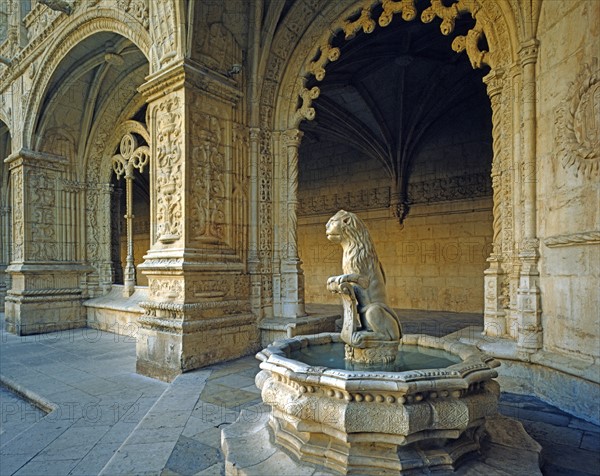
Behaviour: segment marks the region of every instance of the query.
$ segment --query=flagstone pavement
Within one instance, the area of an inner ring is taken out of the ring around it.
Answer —
[[[245,418],[252,418],[265,410],[254,382],[259,362],[252,356],[211,366],[181,375],[170,384],[135,374],[135,340],[129,337],[86,328],[34,336],[20,337],[2,331],[0,342],[0,394],[1,411],[0,440],[0,476],[21,475],[216,475],[225,474],[220,442],[221,429],[237,420],[242,409],[249,409]],[[543,474],[577,476],[600,475],[600,427],[573,417],[533,397],[502,393],[500,409],[503,414],[520,420],[531,435],[543,446]],[[481,315],[400,310],[405,333],[421,332],[436,335],[445,335],[468,326],[481,325]]]

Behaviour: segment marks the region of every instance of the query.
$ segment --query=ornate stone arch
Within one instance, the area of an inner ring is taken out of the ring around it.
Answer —
[[[123,136],[128,133],[135,133],[142,137],[149,146],[150,144],[150,136],[146,127],[140,122],[133,120],[126,120],[117,126],[106,142],[102,158],[101,172],[100,173],[101,180],[107,179],[111,172],[111,164],[110,160],[118,146]]]
[[[112,188],[110,184],[110,179],[112,172],[111,160],[122,136],[127,132],[137,132],[150,144],[150,139],[147,131],[143,125],[138,122],[129,120],[145,103],[144,98],[138,93],[123,109],[116,119],[110,114],[101,114],[101,119],[94,127],[90,133],[90,141],[85,153],[88,158],[85,175],[87,183],[86,208],[88,212],[88,218],[86,223],[87,237],[87,245],[86,250],[88,262],[93,266],[94,271],[90,276],[90,288],[98,287],[98,291],[91,290],[92,294],[101,290],[107,291],[112,283],[112,272],[110,254],[110,196]],[[114,123],[119,124],[115,130]]]
[[[431,0],[431,5],[422,14],[420,20],[417,18],[417,11],[410,2],[391,0],[370,0],[360,2],[348,8],[329,9],[329,14],[323,14],[315,18],[290,55],[285,70],[279,81],[279,94],[275,94],[273,122],[274,130],[285,130],[297,127],[302,120],[314,118],[310,103],[318,93],[314,88],[308,92],[305,87],[305,80],[312,75],[320,81],[325,77],[327,64],[339,58],[339,50],[331,46],[331,41],[338,32],[343,31],[347,39],[351,39],[361,29],[367,33],[372,33],[378,28],[385,28],[391,21],[391,17],[395,14],[401,15],[405,21],[421,21],[428,23],[437,17],[441,19],[441,34],[452,35],[455,19],[461,15],[470,14],[476,22],[474,27],[464,36],[455,37],[451,47],[459,53],[466,52],[474,69],[486,65],[500,74],[509,69],[517,61],[518,53],[517,29],[511,7],[505,1],[495,2],[487,2],[480,0],[461,0],[450,7],[445,7],[440,0]],[[381,4],[384,10],[380,18],[371,18],[370,9],[377,4]],[[483,35],[487,39],[489,51],[480,51],[477,45],[478,41]],[[348,20],[360,13],[360,17],[354,21]],[[297,107],[297,99],[301,99],[301,108]]]
[[[96,33],[105,32],[113,32],[131,40],[148,59],[150,55],[150,51],[152,42],[148,30],[134,17],[126,13],[110,8],[100,8],[96,9],[89,9],[69,23],[68,28],[60,32],[54,40],[48,50],[35,77],[25,108],[23,134],[23,143],[26,148],[32,147],[35,122],[43,102],[46,91],[54,73],[61,62],[73,47],[85,39]]]
[[[484,80],[487,86],[493,113],[493,121],[494,247],[493,259],[497,262],[493,294],[486,293],[485,307],[500,315],[500,320],[504,321],[509,308],[516,300],[516,286],[509,285],[507,275],[513,259],[515,242],[513,209],[514,161],[519,161],[519,155],[512,152],[518,149],[514,142],[520,122],[520,110],[514,103],[520,98],[519,42],[520,34],[518,20],[520,13],[509,1],[461,0],[447,8],[440,0],[431,0],[419,20],[411,0],[367,0],[354,2],[352,6],[315,0],[295,3],[274,36],[270,55],[265,67],[260,106],[261,134],[260,139],[258,209],[260,228],[258,235],[258,253],[261,264],[263,297],[267,303],[284,293],[274,279],[270,284],[269,273],[275,273],[271,266],[285,258],[280,250],[288,249],[282,237],[293,237],[293,233],[275,233],[274,227],[285,230],[296,223],[288,211],[286,190],[295,189],[288,181],[297,176],[297,157],[285,136],[297,131],[301,121],[315,115],[310,102],[319,95],[318,87],[306,89],[307,76],[324,77],[328,63],[338,58],[340,52],[330,44],[337,32],[343,31],[350,38],[361,29],[368,33],[388,25],[392,15],[400,13],[405,21],[430,21],[437,17],[441,19],[441,34],[452,34],[454,20],[460,15],[472,15],[476,25],[463,37],[456,37],[451,47],[459,53],[465,50],[474,68],[486,64],[492,69]],[[372,18],[371,8],[380,4],[384,13],[378,18]],[[488,41],[488,51],[480,51],[478,45],[482,35]],[[498,333],[506,335],[509,325],[505,323]],[[276,177],[283,177],[279,184]]]

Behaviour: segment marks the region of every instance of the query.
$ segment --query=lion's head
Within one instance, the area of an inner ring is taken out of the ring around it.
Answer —
[[[363,221],[355,214],[344,210],[340,210],[327,222],[326,227],[327,238],[332,242],[341,244],[343,251],[342,267],[345,273],[365,273],[370,269],[372,270],[379,262],[374,245],[367,228]]]

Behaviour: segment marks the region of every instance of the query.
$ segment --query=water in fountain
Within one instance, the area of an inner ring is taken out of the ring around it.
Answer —
[[[291,358],[312,366],[326,367],[336,369],[396,372],[411,370],[436,369],[445,368],[461,361],[459,357],[439,349],[434,349],[411,345],[401,345],[395,360],[390,363],[369,364],[349,361],[344,358],[344,343],[331,343],[318,346],[310,346],[294,351],[290,354]]]

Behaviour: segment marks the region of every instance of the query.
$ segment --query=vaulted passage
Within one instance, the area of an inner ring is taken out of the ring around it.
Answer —
[[[492,159],[491,108],[482,79],[487,70],[473,70],[466,55],[452,52],[451,39],[440,34],[439,25],[427,25],[417,21],[408,23],[397,17],[388,28],[378,28],[371,34],[361,33],[346,42],[341,32],[332,44],[341,50],[340,59],[328,65],[326,78],[318,84],[322,94],[313,102],[316,112],[315,121],[304,121],[301,127],[305,134],[300,148],[299,167],[299,251],[306,277],[306,302],[337,303],[337,299],[324,288],[327,277],[336,274],[341,260],[341,249],[325,240],[323,223],[340,208],[355,212],[364,219],[371,232],[387,275],[388,292],[392,305],[399,308],[478,312],[483,311],[483,275],[492,240],[492,191],[490,175]],[[467,16],[456,24],[456,34],[465,34],[474,20]]]
[[[109,327],[105,316],[97,312],[89,322],[86,310],[80,305],[83,299],[105,294],[122,273],[119,253],[111,254],[111,231],[115,251],[127,240],[120,234],[119,224],[125,212],[116,193],[119,183],[111,180],[115,154],[123,154],[122,139],[129,133],[141,134],[140,145],[147,143],[148,136],[145,125],[145,100],[137,90],[148,73],[148,63],[144,54],[129,39],[111,32],[99,32],[80,41],[63,58],[46,85],[34,124],[30,150],[22,151],[11,159],[12,184],[15,191],[12,202],[30,210],[23,219],[13,220],[12,261],[8,271],[13,282],[21,283],[7,291],[8,327],[24,334],[86,325]],[[149,247],[149,176],[146,168],[146,175],[137,174],[133,214],[138,214],[135,231],[146,230],[139,239],[137,253],[121,253],[123,258],[129,254],[141,263],[143,254]],[[31,283],[41,288],[34,296],[26,295],[19,287]],[[132,258],[130,294],[134,291],[135,277]],[[37,304],[42,299],[46,308],[41,309]],[[144,150],[147,164],[147,145]]]

